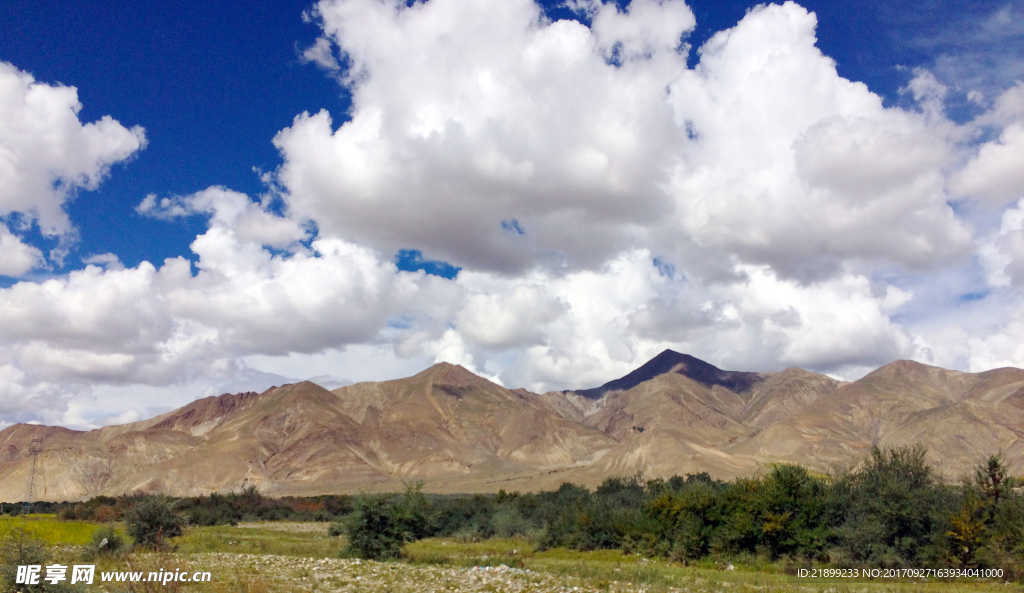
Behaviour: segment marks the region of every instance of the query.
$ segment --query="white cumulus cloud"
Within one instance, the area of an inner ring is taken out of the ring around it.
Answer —
[[[970,197],[990,206],[1001,207],[1024,196],[1024,82],[1020,82],[1002,94],[991,111],[979,118],[979,123],[995,126],[1001,130],[996,138],[982,144],[967,164],[953,179],[953,187],[959,194]]]
[[[83,124],[77,116],[82,107],[75,88],[38,82],[29,74],[8,63],[0,61],[0,218],[16,213],[22,216],[22,224],[37,223],[44,236],[62,237],[73,231],[73,226],[63,207],[78,189],[96,189],[113,164],[123,161],[144,147],[146,142],[144,131],[141,127],[126,128],[108,115],[98,121]],[[0,238],[5,248],[11,249],[12,259],[0,266],[0,275],[19,276],[42,262],[39,251],[24,245],[7,230]]]
[[[1024,364],[1020,348],[1024,245],[1018,157],[1023,87],[1008,90],[976,121],[957,126],[943,114],[947,89],[929,71],[917,71],[907,89],[914,108],[887,107],[866,85],[842,78],[816,44],[816,16],[792,2],[759,7],[697,49],[686,44],[695,16],[682,0],[636,0],[624,8],[596,0],[568,2],[589,23],[549,20],[532,0],[322,0],[308,15],[323,27],[323,36],[301,56],[325,69],[353,95],[349,113],[303,113],[273,138],[283,162],[268,178],[274,191],[259,200],[220,186],[185,196],[145,196],[136,211],[154,219],[205,216],[208,228],[191,243],[194,263],[183,257],[125,267],[117,253],[88,256],[85,269],[0,289],[0,374],[6,399],[0,420],[28,419],[34,402],[80,423],[90,386],[101,386],[102,422],[135,417],[150,404],[112,405],[110,401],[140,384],[148,394],[185,385],[250,385],[293,376],[356,377],[363,367],[408,369],[407,360],[456,362],[510,386],[539,390],[594,386],[624,374],[668,347],[687,352],[728,369],[775,370],[792,365],[852,377],[897,358],[948,361],[973,371],[1004,363]],[[73,188],[94,188],[110,166],[143,146],[142,130],[127,130],[111,120],[81,125],[72,88],[41,85],[11,67],[7,77],[55,105],[87,166],[46,169],[45,190],[23,204],[0,193],[0,208],[27,215],[58,234],[73,227],[62,209]],[[454,279],[398,270],[391,259],[404,248],[463,268]],[[10,248],[0,273],[23,274],[43,259],[13,232],[0,227],[0,244]],[[985,219],[961,205],[983,203],[998,228],[974,227]],[[926,288],[942,284],[955,298],[940,302]],[[981,287],[961,287],[951,279],[974,278]],[[696,68],[686,66],[690,51],[700,52]],[[82,139],[106,138],[99,149]]]
[[[274,139],[285,161],[277,173],[293,213],[315,220],[321,229],[390,253],[413,245],[432,256],[471,268],[518,274],[535,266],[597,267],[625,250],[648,246],[677,266],[720,273],[732,269],[731,258],[772,266],[779,274],[807,277],[841,273],[846,259],[928,267],[966,256],[971,249],[971,230],[948,208],[943,171],[954,155],[949,129],[930,106],[936,93],[918,76],[923,113],[887,108],[865,85],[840,78],[833,61],[815,48],[815,15],[792,3],[756,8],[733,29],[719,33],[702,48],[697,69],[687,69],[684,38],[696,23],[682,1],[636,1],[625,10],[598,1],[573,5],[593,17],[590,29],[575,21],[548,22],[530,0],[514,0],[499,4],[461,0],[437,0],[413,4],[359,0],[323,0],[316,8],[326,35],[351,62],[345,82],[354,96],[351,119],[336,128],[329,113],[304,114]]]
[[[43,256],[40,250],[23,242],[21,238],[11,232],[6,225],[0,224],[0,252],[4,253],[0,261],[0,275],[14,277],[20,276],[39,265],[43,262]]]

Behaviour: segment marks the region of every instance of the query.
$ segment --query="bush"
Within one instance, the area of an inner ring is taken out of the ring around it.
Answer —
[[[354,511],[345,521],[345,531],[348,538],[348,552],[365,559],[384,560],[398,558],[405,543],[437,534],[435,515],[429,500],[422,492],[423,482],[405,483],[406,491],[400,498],[390,495],[363,495],[357,498]]]
[[[0,542],[0,578],[4,584],[15,584],[17,567],[24,565],[45,565],[47,558],[46,547],[37,539],[27,533],[22,529],[18,528],[10,531]],[[43,591],[42,586],[30,587],[22,585],[12,589],[16,591]]]
[[[96,530],[93,534],[90,542],[84,546],[83,553],[83,557],[87,560],[91,560],[98,556],[115,556],[123,553],[126,549],[126,542],[123,536],[111,525],[106,525]]]
[[[202,496],[177,499],[174,504],[176,511],[184,516],[190,524],[209,526],[213,525],[234,524],[244,520],[330,521],[351,512],[350,496],[344,495],[324,495],[313,497],[293,497],[271,498],[263,496],[255,486],[248,486],[240,491],[224,494],[218,493]],[[138,496],[126,495],[117,498],[98,496],[83,502],[67,503],[56,503],[56,508],[51,510],[63,520],[79,520],[104,522],[123,521],[129,509],[138,501]],[[21,509],[20,505],[0,505],[0,512],[7,512],[14,508]],[[36,503],[36,507],[50,503]],[[44,509],[40,512],[52,512]]]
[[[126,517],[127,530],[129,535],[134,539],[136,545],[145,547],[162,548],[166,546],[167,539],[181,535],[184,519],[173,511],[167,500],[161,497],[147,497],[136,502],[129,511]]]
[[[456,536],[465,541],[484,539],[492,536],[492,518],[496,511],[495,497],[491,497],[479,494],[467,497],[448,497],[435,502],[434,509],[437,534],[441,536]],[[511,505],[510,499],[505,499]]]
[[[45,581],[45,569],[40,576],[38,585],[15,584],[18,566],[31,565],[37,565],[44,566],[48,564],[49,556],[48,550],[43,543],[20,528],[15,528],[8,532],[0,540],[0,583],[12,588],[1,590],[16,592],[40,592],[55,593],[81,591],[79,587],[70,585],[66,582],[51,584]]]
[[[494,514],[491,520],[491,530],[495,537],[504,538],[508,538],[520,536],[525,536],[529,530],[529,525],[517,509],[504,506]]]
[[[346,534],[348,538],[348,552],[363,559],[384,560],[398,558],[407,537],[407,533],[401,520],[398,507],[392,495],[362,495],[355,500],[355,509],[346,522]]]

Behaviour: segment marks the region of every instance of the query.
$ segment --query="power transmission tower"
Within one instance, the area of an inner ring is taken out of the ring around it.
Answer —
[[[27,502],[34,502],[34,483],[37,467],[37,458],[40,453],[43,452],[42,440],[39,438],[33,438],[30,442],[29,451],[32,456],[32,463],[28,488],[28,493]]]

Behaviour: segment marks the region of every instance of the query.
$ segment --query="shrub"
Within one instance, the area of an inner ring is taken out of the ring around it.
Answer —
[[[362,495],[355,500],[355,509],[346,522],[346,534],[348,538],[348,552],[363,559],[384,560],[399,558],[402,546],[406,540],[407,534],[400,518],[400,512],[392,495]]]
[[[449,497],[441,499],[434,504],[433,510],[436,527],[436,533],[441,536],[457,536],[466,540],[472,540],[490,537],[492,533],[491,528],[491,520],[497,509],[495,498],[479,494],[467,497]],[[510,499],[505,499],[507,504],[511,504]]]
[[[43,543],[20,528],[14,528],[0,540],[0,577],[4,584],[15,584],[17,567],[23,565],[42,565],[46,563],[47,557],[47,552]],[[25,591],[42,590],[42,587],[36,588],[23,587]]]
[[[83,555],[85,559],[90,560],[98,556],[115,556],[124,552],[126,548],[126,542],[123,536],[111,525],[106,525],[96,530],[93,534],[90,542],[84,546]]]
[[[365,559],[384,560],[398,558],[404,543],[437,534],[435,515],[431,503],[422,492],[423,482],[405,483],[406,491],[400,498],[390,495],[362,495],[356,499],[355,509],[345,522],[345,532],[348,538],[348,552]]]
[[[39,583],[34,585],[15,584],[18,566],[31,565],[39,565],[44,566],[48,563],[49,555],[47,548],[41,541],[29,534],[24,529],[16,528],[6,533],[0,540],[0,583],[11,588],[1,590],[16,592],[40,592],[55,593],[81,591],[79,587],[70,585],[66,582],[51,584],[45,581],[45,572],[40,575]]]
[[[413,541],[434,535],[436,529],[434,513],[431,503],[422,492],[424,481],[404,482],[405,492],[398,502],[399,519],[406,534],[407,540]]]
[[[494,515],[491,520],[491,530],[495,537],[504,538],[509,538],[519,536],[525,536],[529,530],[529,525],[518,510],[507,505],[503,505]]]
[[[136,545],[147,547],[164,548],[167,539],[182,535],[183,518],[174,512],[167,500],[161,497],[146,497],[133,504],[126,517],[127,530],[129,535],[134,539]]]

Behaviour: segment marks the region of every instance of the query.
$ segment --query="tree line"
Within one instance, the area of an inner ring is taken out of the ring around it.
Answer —
[[[317,521],[328,522],[349,514],[353,510],[352,497],[348,495],[325,495],[309,497],[296,497],[292,496],[275,498],[262,495],[256,486],[248,486],[239,491],[222,494],[218,493],[202,496],[167,499],[175,511],[189,524],[205,526],[231,524],[246,521]],[[36,502],[28,504],[3,503],[0,507],[0,514],[44,513],[57,515],[59,519],[103,522],[124,521],[134,507],[154,497],[146,494],[133,494],[116,497],[98,496],[82,502]]]
[[[734,560],[746,557],[830,563],[837,566],[1001,568],[1011,578],[1024,576],[1024,485],[1009,475],[1000,456],[993,455],[959,484],[942,484],[926,461],[923,447],[873,448],[868,458],[852,471],[819,476],[796,464],[777,464],[762,476],[721,482],[704,473],[645,481],[641,476],[609,478],[594,490],[568,483],[551,492],[432,496],[422,492],[422,484],[409,483],[404,493],[269,498],[252,486],[235,493],[162,500],[184,524],[213,525],[259,520],[331,521],[330,534],[347,536],[350,554],[373,559],[399,558],[403,544],[430,536],[478,540],[494,537],[525,537],[540,549],[559,547],[581,550],[614,549],[687,563],[707,559]],[[56,512],[59,518],[110,522],[127,520],[155,498],[145,494],[119,497],[98,497],[79,503],[38,503],[32,507],[5,504],[3,512]]]
[[[925,460],[925,450],[921,446],[872,450],[867,460],[854,470],[829,476],[816,475],[799,465],[777,464],[763,476],[723,482],[704,473],[668,479],[609,478],[593,491],[567,483],[555,491],[455,497],[431,497],[422,493],[418,484],[408,484],[404,494],[365,495],[353,498],[354,512],[332,526],[332,533],[347,535],[352,553],[369,558],[398,558],[403,543],[426,537],[484,538],[521,536],[531,539],[540,549],[562,547],[581,550],[614,549],[682,562],[750,557],[825,562],[840,566],[1002,568],[1009,577],[1020,576],[1024,554],[1024,495],[998,455],[977,467],[975,475],[955,486],[941,483]]]

